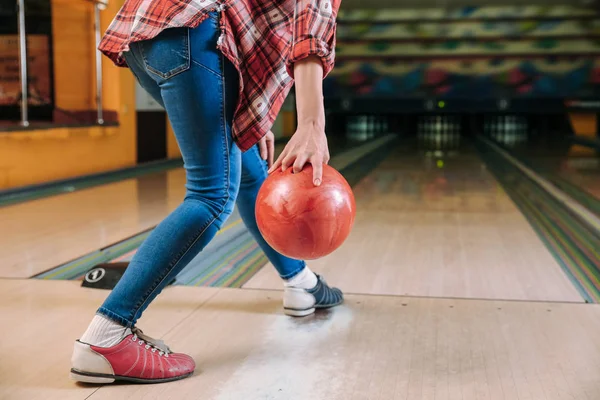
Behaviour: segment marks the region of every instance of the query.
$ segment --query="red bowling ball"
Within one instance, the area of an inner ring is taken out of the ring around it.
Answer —
[[[317,259],[329,254],[338,248],[348,237],[354,222],[356,210],[355,200],[351,187],[340,173],[328,165],[323,165],[323,178],[320,186],[314,186],[312,179],[313,175],[312,166],[306,165],[300,173],[294,174],[291,167],[284,172],[278,170],[269,175],[259,191],[256,204],[256,216],[258,227],[267,243],[280,253],[290,258],[304,260]]]

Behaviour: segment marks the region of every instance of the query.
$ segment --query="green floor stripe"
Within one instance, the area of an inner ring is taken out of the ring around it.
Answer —
[[[240,287],[245,281],[240,286],[239,282],[241,277],[250,277],[267,263],[268,261],[265,255],[257,246],[246,258],[238,263],[238,267],[234,269],[235,273],[228,274],[218,281],[212,286],[223,287]]]
[[[234,278],[241,274],[258,258],[260,258],[262,253],[257,245],[245,253],[241,259],[234,263],[234,268],[228,273],[221,276],[218,280],[213,283],[213,286],[222,287],[231,287],[231,281],[236,279]]]
[[[558,215],[557,219],[552,221],[556,224],[560,224],[560,228],[563,232],[567,233],[574,242],[579,243],[579,248],[585,252],[587,258],[591,260],[600,258],[599,257],[598,249],[600,245],[597,238],[587,225],[572,222],[578,218],[573,215],[552,197],[545,200],[545,203],[552,202],[553,206],[549,208],[553,215]],[[529,188],[540,198],[548,197],[545,191],[536,185]],[[533,204],[533,206],[539,206],[534,208],[537,212],[540,207],[544,207],[546,205],[537,204]],[[565,226],[561,222],[570,221],[569,226]],[[571,232],[573,234],[568,234],[567,232]],[[598,276],[600,276],[600,270],[599,272]]]
[[[248,267],[245,271],[244,271],[228,285],[228,287],[235,288],[240,288],[246,283],[266,264],[267,264],[268,260],[264,253],[260,252],[254,261]]]
[[[543,222],[534,216],[536,209],[528,206],[523,203],[519,207],[527,219],[538,235],[562,268],[568,278],[574,285],[581,294],[586,302],[593,302],[593,296],[588,289],[588,285],[584,285],[585,279],[581,276],[581,272],[574,268],[573,267],[568,258],[568,253],[565,252],[559,242],[549,231]],[[512,194],[517,198],[518,194]]]
[[[589,302],[599,302],[598,293],[590,283],[590,278],[586,273],[590,271],[590,268],[582,269],[576,267],[585,263],[584,257],[578,254],[579,250],[571,245],[568,237],[564,232],[560,230],[547,218],[545,218],[538,208],[533,205],[525,198],[521,196],[521,200],[527,207],[530,216],[534,216],[529,221],[533,221],[536,229],[546,241],[551,241],[551,249],[559,261],[562,261],[561,265],[567,269],[567,276],[573,277],[572,282],[575,282],[578,289],[584,293],[584,298]]]
[[[225,267],[230,264],[230,261],[238,254],[249,248],[253,245],[254,241],[252,240],[248,240],[245,245],[232,253],[224,254],[222,256],[218,261],[213,264],[213,267],[205,271],[203,271],[192,279],[190,284],[194,286],[205,286],[206,282],[211,280],[211,278]]]

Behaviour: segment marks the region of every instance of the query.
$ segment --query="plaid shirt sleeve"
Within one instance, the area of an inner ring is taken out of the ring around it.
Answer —
[[[340,6],[341,0],[295,0],[295,6],[294,17],[292,24],[293,35],[291,48],[286,63],[287,72],[293,78],[293,67],[294,63],[312,55],[316,56],[320,58],[323,66],[323,76],[327,76],[334,66],[335,58],[336,24],[336,18]]]

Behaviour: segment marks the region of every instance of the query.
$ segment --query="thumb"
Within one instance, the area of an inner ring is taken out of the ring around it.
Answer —
[[[313,169],[313,182],[315,186],[320,186],[322,182],[323,166],[322,162],[315,160],[316,161],[311,161],[311,162]]]

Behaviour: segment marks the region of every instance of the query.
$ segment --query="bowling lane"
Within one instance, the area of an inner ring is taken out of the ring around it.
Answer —
[[[65,194],[43,198],[0,208],[0,237],[2,241],[0,248],[0,278],[27,278],[114,244],[155,226],[180,204],[185,192],[185,174],[182,168],[152,174]],[[363,143],[333,140],[331,165],[344,165],[365,152],[372,151],[373,146],[381,145],[380,139]],[[235,222],[230,218],[229,223]]]
[[[7,278],[27,278],[51,268],[115,243],[157,225],[168,213],[177,207],[184,195],[185,174],[182,168],[118,182],[62,195],[54,196],[0,208],[0,235],[3,244],[0,248],[0,276]]]
[[[332,284],[339,285],[347,293],[518,300],[583,302],[582,298],[516,206],[489,172],[471,144],[464,142],[448,153],[436,145],[427,144],[431,137],[403,142],[378,168],[356,186],[357,218],[354,230],[344,245],[332,255],[310,263],[311,268],[323,274]],[[281,289],[281,283],[271,268],[263,268],[244,288]]]

